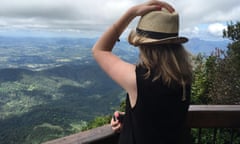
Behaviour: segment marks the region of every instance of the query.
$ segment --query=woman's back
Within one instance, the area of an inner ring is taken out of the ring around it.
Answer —
[[[178,138],[181,131],[189,104],[191,77],[191,67],[188,62],[188,56],[185,54],[175,54],[175,52],[168,53],[167,51],[176,51],[180,49],[179,45],[188,41],[187,37],[178,36],[179,26],[179,16],[172,6],[165,2],[154,0],[149,1],[132,7],[125,12],[100,38],[93,47],[93,55],[96,60],[104,71],[128,93],[126,110],[126,116],[123,123],[123,128],[121,132],[120,141],[121,144],[140,144],[165,143],[173,144],[177,143]],[[138,16],[141,16],[137,28],[130,33],[129,38],[129,43],[140,48],[140,64],[137,66],[123,60],[111,52],[114,46],[114,45],[122,33],[133,19]],[[166,44],[169,45],[178,45],[173,50],[171,46],[166,49],[166,55],[171,54],[166,58],[161,56],[162,53],[158,52],[159,55],[156,55],[155,51],[148,50],[149,46],[157,45],[156,51],[161,51],[161,46]],[[116,126],[120,129],[122,124],[117,121]],[[180,52],[184,52],[182,46]],[[147,51],[142,51],[144,49]]]
[[[170,87],[162,82],[161,78],[153,82],[151,78],[145,79],[143,75],[146,73],[146,69],[137,66],[136,70],[138,91],[137,102],[135,107],[131,108],[129,101],[129,98],[127,98],[126,103],[126,117],[123,123],[124,123],[123,128],[121,132],[120,141],[121,144],[133,143],[140,144],[144,144],[156,142],[160,144],[177,144],[179,141],[185,122],[186,114],[188,110],[190,98],[190,87],[188,84],[186,87],[186,100],[182,102],[182,86],[174,82]]]

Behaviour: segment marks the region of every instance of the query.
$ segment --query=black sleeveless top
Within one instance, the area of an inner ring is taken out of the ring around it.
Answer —
[[[163,84],[161,79],[152,82],[152,78],[144,79],[143,73],[145,75],[146,70],[140,67],[136,67],[137,91],[138,95],[136,104],[132,109],[130,105],[129,97],[127,94],[126,103],[126,108],[125,115],[123,123],[123,127],[120,134],[119,144],[180,144],[181,134],[183,133],[183,129],[185,125],[185,120],[187,112],[189,107],[190,99],[190,85],[186,85],[186,100],[182,101],[183,88],[180,84],[174,83],[169,86]]]

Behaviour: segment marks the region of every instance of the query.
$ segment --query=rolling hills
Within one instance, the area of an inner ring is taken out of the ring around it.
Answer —
[[[4,69],[0,70],[0,74],[2,77],[0,79],[1,84],[0,93],[0,143],[27,143],[31,136],[31,142],[36,141],[42,142],[45,139],[49,139],[49,135],[53,137],[53,138],[69,134],[81,130],[81,127],[96,116],[106,115],[111,113],[119,104],[124,97],[122,89],[120,88],[102,72],[96,64],[91,64],[87,65],[66,65],[42,71],[34,71],[22,69]],[[35,135],[40,135],[38,132],[43,134],[39,137]]]
[[[25,144],[40,143],[47,140],[71,134],[80,131],[86,124],[90,120],[97,116],[112,114],[115,109],[125,97],[124,91],[111,80],[98,66],[91,57],[91,49],[96,39],[83,38],[79,39],[61,38],[14,38],[0,37],[0,144]],[[226,49],[227,41],[207,41],[196,39],[191,39],[186,45],[187,49],[194,54],[200,53],[210,54],[216,48]],[[128,45],[126,41],[122,40],[121,42],[116,44],[116,48],[114,52],[126,61],[135,62],[138,56],[138,49]]]

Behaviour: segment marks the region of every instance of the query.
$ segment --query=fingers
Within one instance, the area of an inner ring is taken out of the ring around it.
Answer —
[[[118,120],[114,120],[113,117],[111,121],[111,126],[114,127],[115,127],[119,124]]]
[[[174,12],[175,10],[172,6],[166,3],[163,3],[163,7],[167,9],[170,13]]]
[[[124,112],[120,112],[119,110],[119,114],[124,115],[126,113]]]
[[[119,111],[115,111],[114,114],[115,117],[119,117],[120,115],[124,115],[125,113],[126,112]]]
[[[125,114],[125,112],[116,111],[115,110],[114,115],[111,120],[111,124],[110,122],[113,131],[118,132],[120,132],[122,125],[123,124],[119,121],[118,117],[119,119],[119,116]]]
[[[115,111],[114,114],[115,117],[118,117],[120,112],[119,111]]]
[[[167,9],[170,13],[174,12],[175,11],[173,7],[169,4],[165,2],[156,0],[151,0],[149,1],[139,5],[134,6],[132,9],[132,10],[136,17],[137,16],[142,16],[149,12],[157,10],[161,10],[163,8]]]
[[[121,128],[121,124],[118,120],[114,120],[112,117],[111,122],[111,126],[113,131],[118,132],[119,132]]]
[[[161,10],[159,9],[164,8],[167,9],[170,13],[171,11],[171,13],[175,11],[175,9],[169,4],[165,2],[156,0],[150,0],[148,4],[149,5],[154,5],[156,10]]]

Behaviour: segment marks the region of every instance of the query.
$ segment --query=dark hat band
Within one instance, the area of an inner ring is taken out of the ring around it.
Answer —
[[[158,32],[148,31],[137,28],[136,27],[136,31],[138,34],[148,38],[157,39],[163,39],[171,37],[177,37],[178,35],[178,33],[166,33]]]

